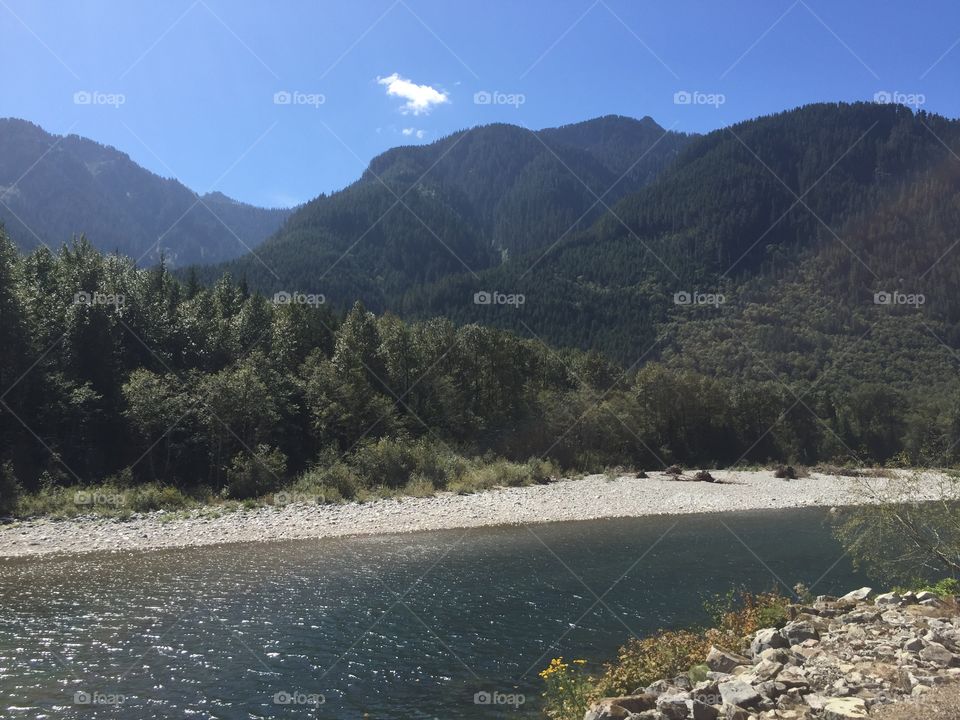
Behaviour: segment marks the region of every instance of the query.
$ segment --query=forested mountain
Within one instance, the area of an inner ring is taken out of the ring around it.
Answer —
[[[12,461],[0,473],[32,487],[83,482],[119,472],[125,479],[204,484],[232,496],[266,491],[295,474],[320,472],[323,486],[356,487],[360,477],[417,483],[430,474],[438,484],[465,468],[463,456],[545,457],[564,467],[595,469],[604,465],[834,459],[925,464],[956,463],[960,428],[960,276],[960,123],[894,105],[819,104],[749,121],[695,139],[659,133],[676,146],[644,170],[623,148],[642,133],[635,157],[652,158],[655,126],[614,117],[534,134],[504,125],[465,131],[432,145],[386,152],[352,187],[304,206],[256,255],[229,264],[233,279],[208,266],[179,280],[164,267],[138,271],[126,258],[102,256],[87,244],[18,256],[0,239],[0,384],[12,387],[0,404],[0,439]],[[587,218],[558,242],[507,233],[504,218],[561,228],[572,204]],[[581,180],[615,185],[609,212],[568,183],[574,165]],[[262,293],[281,289],[326,295],[271,302]],[[391,310],[375,317],[357,299]]]
[[[327,499],[351,498],[379,485],[411,492],[458,487],[479,471],[481,486],[523,480],[499,456],[525,463],[529,477],[543,479],[551,467],[596,471],[616,464],[661,468],[670,461],[713,466],[739,462],[843,460],[949,464],[960,459],[955,437],[960,424],[958,383],[930,392],[931,368],[941,377],[952,369],[947,361],[915,353],[916,327],[904,336],[882,332],[891,344],[880,358],[861,358],[863,374],[851,388],[831,373],[811,393],[770,375],[744,382],[726,367],[717,374],[657,362],[626,369],[593,352],[554,349],[541,342],[478,324],[458,325],[444,318],[408,323],[391,314],[375,316],[358,303],[344,314],[317,303],[272,302],[224,276],[211,288],[180,284],[164,266],[138,270],[127,257],[101,255],[84,241],[53,254],[45,248],[19,255],[0,231],[0,426],[0,512],[15,508],[19,490],[42,491],[107,481],[119,489],[152,482],[202,494],[241,498],[272,492],[292,481]],[[716,359],[698,345],[714,329],[708,326],[671,345],[694,362]],[[912,374],[915,393],[877,385],[887,364]],[[742,361],[734,324],[725,336],[737,361]],[[805,327],[820,332],[828,318],[805,318]],[[765,332],[764,310],[753,327]]]
[[[292,211],[284,209],[264,209],[241,203],[216,192],[200,196],[176,180],[162,178],[137,165],[125,153],[76,135],[57,137],[24,120],[0,118],[0,220],[19,247],[28,250],[44,244],[56,248],[80,233],[90,237],[95,246],[109,252],[118,251],[144,263],[156,262],[163,255],[170,265],[219,262],[245,253],[275,231]]]
[[[474,244],[507,216],[509,194],[464,180],[455,181],[476,207],[493,207],[491,197],[499,198],[492,226],[450,210],[449,223],[430,224],[425,202],[414,208],[436,238],[408,210],[394,208],[391,219],[407,228],[370,241],[362,224],[352,228],[355,245],[328,276],[314,270],[316,233],[300,225],[298,253],[284,233],[270,241],[269,265],[277,268],[280,280],[242,260],[232,268],[263,288],[291,287],[323,292],[336,304],[343,304],[341,292],[412,318],[448,317],[461,324],[475,322],[500,327],[556,345],[598,350],[628,366],[658,360],[680,369],[752,382],[778,382],[798,394],[814,388],[804,402],[830,416],[835,393],[864,392],[863,406],[911,404],[936,427],[956,398],[960,303],[954,290],[960,277],[960,254],[954,246],[960,214],[960,123],[893,104],[813,104],[689,139],[673,161],[607,209],[594,207],[595,221],[539,246],[491,239],[492,248],[510,250],[484,267]],[[604,171],[621,172],[628,153],[620,148],[603,157],[601,138],[616,138],[619,121],[605,119],[539,133],[544,142],[563,145],[570,158],[589,151],[596,165],[582,161],[577,172],[588,184]],[[461,148],[438,144],[416,164],[402,148],[379,158],[359,185],[370,191],[372,173],[417,179],[444,150],[458,159],[471,148],[465,136]],[[499,292],[501,299],[523,297],[523,304],[477,303],[477,292]],[[560,186],[573,176],[560,165],[538,176]],[[706,295],[706,304],[677,304],[675,293]],[[436,197],[425,190],[435,168],[420,181],[418,199]],[[385,253],[376,271],[363,275],[376,253]],[[518,138],[506,127],[480,129]],[[453,248],[473,273],[467,271],[444,245]],[[350,279],[349,287],[335,284],[339,272]],[[450,167],[436,175],[451,185]],[[286,273],[294,257],[302,261],[297,270]],[[548,152],[539,161],[557,160]]]
[[[263,290],[300,289],[321,292],[330,300],[347,306],[358,298],[377,310],[389,306],[413,284],[430,283],[458,273],[477,273],[523,253],[546,247],[597,220],[608,205],[653,181],[675,158],[691,137],[664,130],[649,118],[638,120],[613,115],[577,124],[535,132],[503,123],[465,130],[425,146],[395,148],[375,158],[358,181],[336,194],[316,198],[294,213],[282,229],[252,255],[202,272],[210,280],[226,270]]]
[[[837,303],[847,309],[831,316],[836,323],[847,317],[845,336],[856,331],[852,317],[882,311],[902,312],[902,308],[874,307],[874,292],[923,293],[928,300],[919,312],[929,322],[946,321],[945,338],[955,343],[959,306],[950,291],[960,270],[960,256],[949,253],[958,216],[958,162],[949,149],[960,150],[960,123],[898,107],[868,104],[811,106],[739,124],[694,140],[656,182],[624,199],[591,228],[561,242],[547,254],[533,252],[481,273],[479,279],[464,274],[410,289],[396,309],[422,316],[443,314],[462,322],[477,320],[536,334],[551,343],[601,349],[629,363],[648,349],[670,324],[730,317],[779,301],[790,290],[808,304]],[[526,295],[520,310],[473,304],[472,293],[483,289]],[[719,308],[675,305],[674,292],[722,293],[726,302]],[[780,327],[768,346],[785,352],[788,327]],[[800,314],[794,319],[807,326],[816,315]]]

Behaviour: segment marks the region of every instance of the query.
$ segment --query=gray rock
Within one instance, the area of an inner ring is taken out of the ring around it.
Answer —
[[[638,690],[633,693],[635,695],[639,695],[643,693],[646,693],[658,696],[666,692],[670,688],[670,684],[665,680],[658,680],[653,683],[642,690]]]
[[[919,638],[914,637],[907,640],[902,646],[904,650],[911,652],[918,652],[924,648],[923,641]]]
[[[732,705],[723,705],[721,711],[722,717],[726,720],[750,720],[750,713],[745,709]]]
[[[704,703],[694,699],[690,704],[690,716],[694,720],[716,720],[719,714],[719,710],[709,704]]]
[[[658,698],[656,706],[657,711],[667,720],[686,720],[688,713],[688,707],[687,703],[689,698],[686,694],[673,694],[669,695],[662,695]]]
[[[740,665],[746,665],[750,664],[750,660],[742,656],[723,651],[715,647],[711,646],[710,650],[705,660],[705,664],[713,671],[717,672],[728,673],[732,672],[734,668]]]
[[[915,594],[916,602],[921,603],[926,600],[937,599],[939,598],[935,593],[928,591],[922,591]]]
[[[899,605],[902,599],[900,595],[894,592],[877,595],[874,600],[875,605]]]
[[[820,634],[811,623],[804,621],[794,621],[789,623],[781,629],[780,634],[787,640],[790,645],[797,645],[806,640],[819,640]]]
[[[825,701],[823,708],[823,717],[827,720],[857,720],[861,718],[868,718],[866,703],[862,698],[832,698]]]
[[[777,675],[777,682],[785,685],[788,687],[809,687],[809,681],[806,673],[803,668],[794,666],[787,666]]]
[[[760,695],[753,687],[739,679],[730,680],[719,684],[718,689],[724,704],[745,707],[750,707],[757,704],[761,699]]]
[[[622,720],[629,717],[631,713],[637,714],[650,710],[656,710],[656,697],[648,694],[637,695],[608,698],[602,699],[592,705],[585,713],[584,720]]]
[[[857,602],[865,600],[869,597],[872,592],[872,588],[868,587],[863,587],[846,594],[839,598],[842,601],[855,601]]]
[[[787,647],[787,641],[775,628],[768,628],[757,631],[751,643],[751,651],[754,656],[758,656],[765,650],[771,648],[782,648]]]
[[[954,655],[949,650],[939,643],[931,642],[924,648],[919,653],[920,658],[926,661],[940,666],[945,668],[950,666],[954,660]]]
[[[693,700],[709,705],[718,705],[722,704],[722,699],[719,693],[718,685],[717,681],[707,680],[697,684],[691,693]]]

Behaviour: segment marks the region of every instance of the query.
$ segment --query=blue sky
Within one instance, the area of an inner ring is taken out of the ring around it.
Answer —
[[[0,115],[26,118],[55,133],[76,133],[119,148],[153,172],[176,177],[197,191],[217,190],[250,203],[273,206],[294,204],[342,187],[358,177],[372,156],[394,145],[429,142],[462,128],[490,122],[510,122],[538,129],[611,113],[652,117],[665,127],[701,133],[733,122],[817,101],[872,100],[877,92],[897,93],[930,111],[960,117],[960,4],[946,0],[882,3],[853,0],[750,0],[719,3],[681,0],[485,0],[481,3],[444,0],[354,0],[350,2],[242,2],[238,0],[102,1],[0,0],[0,61],[5,70]],[[690,103],[675,102],[676,92],[689,92]]]

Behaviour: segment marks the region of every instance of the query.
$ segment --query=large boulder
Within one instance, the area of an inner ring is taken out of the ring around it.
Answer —
[[[767,628],[757,631],[750,645],[753,656],[758,656],[765,650],[771,648],[783,648],[788,646],[787,641],[776,628]]]
[[[724,705],[732,705],[742,707],[750,707],[755,705],[760,702],[761,698],[760,694],[752,686],[741,680],[737,679],[719,683],[718,689]]]
[[[952,665],[956,656],[940,643],[934,642],[930,642],[926,647],[919,651],[919,658],[940,667],[946,668]]]
[[[789,623],[782,628],[780,632],[789,645],[798,645],[807,640],[819,640],[820,634],[811,622],[800,620],[796,620]]]
[[[826,720],[856,720],[869,717],[867,711],[866,704],[863,699],[850,697],[832,698],[826,700],[823,705],[823,718]]]
[[[665,720],[684,720],[688,717],[689,710],[688,706],[689,696],[685,694],[673,694],[661,695],[656,702],[656,709]]]
[[[875,605],[882,606],[890,606],[888,605],[896,606],[900,604],[902,599],[899,593],[893,592],[881,594],[876,596],[874,600]]]
[[[743,656],[726,652],[715,647],[711,646],[704,663],[713,671],[724,673],[731,673],[735,667],[749,665],[751,661]]]
[[[842,601],[850,601],[859,602],[867,599],[872,592],[872,588],[868,587],[863,587],[843,595],[840,599]]]
[[[690,704],[690,717],[694,720],[717,720],[719,712],[716,708],[709,704],[704,703],[694,699]]]

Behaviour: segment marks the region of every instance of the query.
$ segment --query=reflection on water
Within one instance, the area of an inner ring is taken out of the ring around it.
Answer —
[[[240,545],[171,551],[0,562],[0,714],[16,718],[363,718],[481,718],[538,716],[539,671],[553,655],[608,659],[630,634],[704,621],[703,597],[736,585],[758,590],[803,581],[822,594],[863,584],[830,536],[823,510],[802,510],[668,518],[625,519],[347,539]],[[476,704],[480,700],[512,701],[514,705]]]

